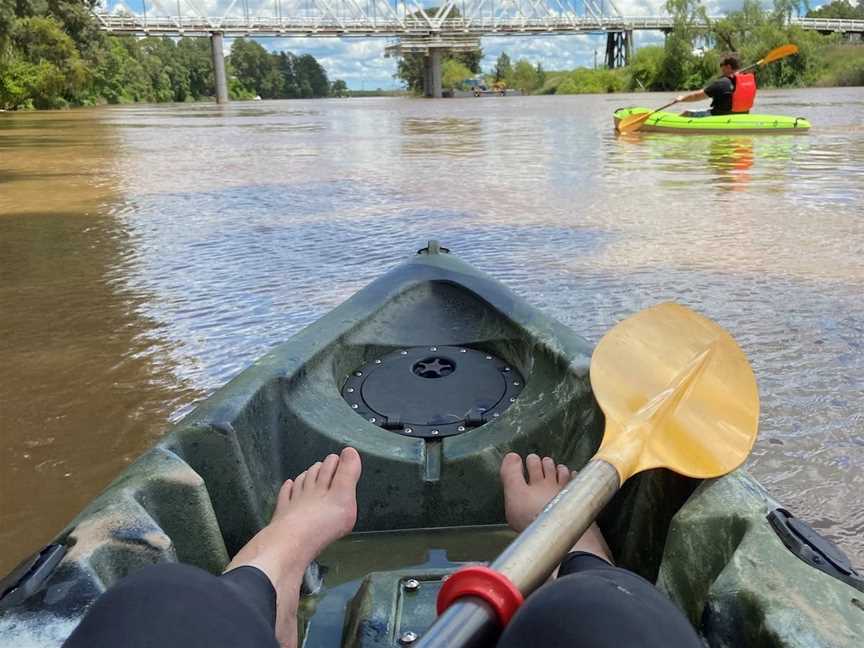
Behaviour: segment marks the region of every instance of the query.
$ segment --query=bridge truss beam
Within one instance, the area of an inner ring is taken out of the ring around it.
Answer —
[[[477,50],[482,36],[516,36],[600,33],[607,33],[606,65],[611,68],[624,66],[630,59],[634,30],[670,31],[674,24],[669,16],[624,17],[611,0],[444,0],[436,11],[426,11],[421,0],[232,0],[222,15],[210,15],[199,7],[200,0],[121,0],[108,10],[108,5],[97,6],[93,11],[102,31],[120,35],[182,37],[211,37],[218,102],[228,101],[221,39],[243,37],[384,37],[399,39],[385,49],[388,56],[400,56],[408,52],[423,53],[426,59],[426,95],[440,96],[441,54],[448,51]],[[864,35],[864,20],[814,19],[799,18],[789,21],[807,30]],[[132,11],[123,1],[140,3],[140,10]],[[699,27],[707,29],[716,16]]]

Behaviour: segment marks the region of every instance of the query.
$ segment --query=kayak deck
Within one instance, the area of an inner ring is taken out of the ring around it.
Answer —
[[[691,134],[761,133],[805,133],[811,128],[810,123],[805,118],[771,115],[747,114],[737,114],[718,116],[696,117],[686,117],[677,113],[658,111],[649,117],[638,130],[648,132],[663,132]],[[620,121],[629,116],[651,112],[651,109],[643,107],[620,108],[614,112],[613,119],[616,130]]]
[[[219,574],[233,555],[269,520],[280,484],[331,452],[353,444],[363,457],[355,533],[332,545],[306,573],[300,617],[304,648],[395,648],[404,632],[422,633],[433,620],[435,597],[444,577],[466,562],[489,562],[513,536],[506,528],[498,469],[505,452],[549,454],[572,469],[581,469],[597,449],[605,426],[588,381],[592,346],[567,327],[541,313],[493,279],[433,244],[375,281],[339,307],[267,354],[207,399],[122,474],[57,536],[11,589],[27,595],[0,598],[0,634],[12,645],[56,646],[66,637],[96,597],[125,575],[153,562],[180,561]],[[834,576],[805,562],[785,546],[767,518],[781,507],[743,470],[705,482],[654,469],[628,480],[597,520],[618,563],[653,582],[677,604],[710,646],[753,645],[781,648],[864,644],[864,611],[852,602],[864,598],[853,576]],[[450,362],[455,373],[481,359],[500,370],[499,404],[480,391],[477,409],[445,429],[424,425],[441,413],[390,412],[387,422],[370,413],[385,408],[366,393],[362,417],[353,406],[352,379],[367,378],[374,387],[377,373],[421,350],[418,385]],[[506,391],[515,371],[521,376],[519,393]]]

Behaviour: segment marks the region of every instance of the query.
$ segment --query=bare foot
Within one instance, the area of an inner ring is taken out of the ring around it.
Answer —
[[[545,457],[541,460],[537,454],[529,454],[525,460],[526,468],[524,473],[522,458],[517,453],[509,453],[503,458],[500,473],[504,491],[506,519],[510,527],[518,533],[525,529],[536,518],[546,505],[566,484],[570,479],[571,474],[569,468],[561,464],[557,465],[551,457]],[[527,483],[524,475],[526,471],[528,476]]]
[[[276,636],[282,648],[295,648],[298,639],[296,615],[302,578],[306,567],[327,546],[352,530],[357,518],[356,488],[361,472],[361,460],[356,450],[348,446],[338,455],[328,455],[323,462],[316,462],[293,480],[287,480],[280,489],[272,520],[242,548],[227,567],[226,571],[245,565],[258,567],[270,578],[277,595]]]
[[[502,460],[500,472],[504,493],[506,518],[509,525],[516,533],[521,533],[542,511],[551,499],[561,491],[571,478],[571,470],[562,464],[556,465],[552,458],[546,456],[541,460],[537,454],[529,454],[526,459],[524,472],[522,458],[517,453],[508,453]],[[596,522],[591,525],[573,547],[571,551],[584,551],[594,554],[612,564],[611,553]]]

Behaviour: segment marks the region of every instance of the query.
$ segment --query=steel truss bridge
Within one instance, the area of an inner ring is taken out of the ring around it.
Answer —
[[[135,11],[121,0],[109,9],[105,6],[95,8],[94,13],[103,31],[119,35],[179,37],[183,36],[212,37],[218,102],[227,101],[222,37],[326,37],[387,38],[396,39],[386,47],[386,54],[400,56],[408,52],[422,53],[427,59],[426,87],[428,96],[441,96],[441,55],[444,51],[479,50],[481,36],[498,36],[577,34],[607,34],[606,65],[619,68],[630,56],[633,30],[671,31],[673,19],[667,16],[628,17],[621,14],[612,0],[443,0],[434,10],[417,0],[231,0],[222,12],[209,12],[202,3],[212,6],[212,0],[135,0]],[[864,31],[864,20],[848,20],[793,18],[790,22],[803,28],[826,33],[837,32],[861,35]]]

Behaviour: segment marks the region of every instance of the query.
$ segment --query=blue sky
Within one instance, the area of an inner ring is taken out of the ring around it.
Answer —
[[[388,39],[279,38],[263,38],[258,41],[270,51],[290,51],[296,54],[313,54],[326,69],[331,80],[344,79],[351,89],[397,88],[400,84],[393,78],[398,60],[383,56]],[[592,67],[596,50],[598,61],[602,62],[605,49],[605,35],[535,36],[490,37],[481,39],[484,56],[481,65],[484,71],[490,71],[501,52],[506,52],[513,60],[526,59],[533,64],[541,63],[546,70],[571,69],[580,66]],[[617,7],[625,16],[662,15],[665,0],[614,0]],[[146,1],[149,15],[171,13],[176,14],[176,0],[168,0],[161,5],[166,11],[159,11],[160,0],[108,0],[110,6],[115,8],[121,2],[137,13],[141,12],[142,2]],[[221,16],[230,4],[230,0],[180,0],[214,16]],[[718,15],[740,7],[742,0],[705,0],[710,15]],[[636,46],[662,42],[662,34],[658,32],[636,31],[635,36]],[[266,0],[241,0],[233,5],[235,14],[244,1],[251,5],[256,4],[261,15],[272,15],[273,11]],[[231,40],[226,38],[226,49],[230,50]],[[423,5],[439,4],[426,0]],[[284,7],[292,0],[282,0]],[[814,2],[815,7],[822,2]]]

